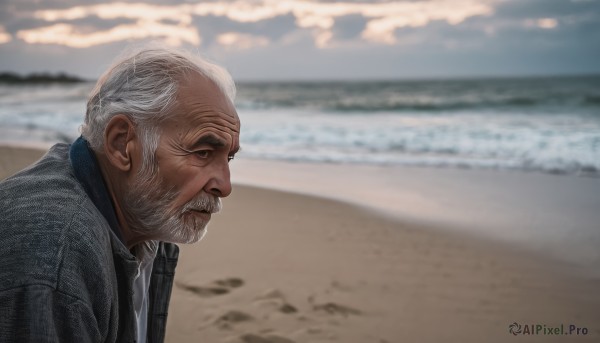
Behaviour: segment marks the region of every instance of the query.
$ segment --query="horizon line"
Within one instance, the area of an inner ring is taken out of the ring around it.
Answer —
[[[263,78],[265,79],[239,77],[234,79],[236,83],[332,83],[351,82],[408,82],[431,81],[468,81],[512,79],[538,79],[561,78],[591,78],[600,77],[600,71],[595,72],[565,73],[556,73],[508,74],[456,75],[439,76],[431,75],[424,76],[388,77],[380,77],[376,76],[370,77],[338,78],[333,77],[329,78],[305,78]],[[78,79],[84,82],[96,82],[97,78],[93,79],[62,71],[36,71],[24,73],[12,71],[0,70],[0,74],[14,74],[25,78],[40,75],[59,78],[60,77],[70,77]]]

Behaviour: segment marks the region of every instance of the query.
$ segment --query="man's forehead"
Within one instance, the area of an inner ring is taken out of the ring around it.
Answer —
[[[185,76],[180,85],[177,96],[177,100],[179,109],[194,112],[219,112],[221,115],[231,117],[235,122],[239,120],[233,103],[221,88],[214,81],[202,74],[195,72]]]
[[[219,136],[233,144],[237,144],[240,127],[240,121],[234,106],[229,99],[214,81],[200,74],[187,75],[181,83],[178,91],[177,102],[171,117],[165,124],[168,132],[175,134],[187,144],[191,144],[200,136],[209,133]]]

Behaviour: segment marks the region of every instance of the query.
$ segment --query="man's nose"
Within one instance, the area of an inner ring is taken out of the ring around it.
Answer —
[[[230,180],[230,173],[229,166],[230,165],[226,164],[218,168],[216,168],[212,176],[208,182],[205,191],[213,195],[220,197],[226,197],[230,195],[232,190],[232,186]]]

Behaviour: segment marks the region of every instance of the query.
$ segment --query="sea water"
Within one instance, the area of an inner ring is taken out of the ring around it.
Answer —
[[[593,176],[600,176],[600,76],[579,77],[473,79],[469,80],[430,80],[323,82],[239,82],[236,103],[242,124],[240,157],[293,161],[495,169],[505,169]],[[15,85],[0,85],[0,141],[39,141],[45,143],[68,142],[76,138],[84,116],[86,98],[93,86],[92,82],[72,84]]]

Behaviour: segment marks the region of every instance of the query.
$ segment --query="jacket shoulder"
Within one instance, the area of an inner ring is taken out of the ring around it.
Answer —
[[[66,277],[74,286],[86,280],[73,279],[73,275],[79,275],[79,279],[85,278],[95,273],[104,274],[96,267],[103,266],[112,261],[110,239],[106,221],[95,207],[73,174],[68,155],[69,145],[59,144],[51,148],[49,152],[33,165],[0,183],[0,290],[34,284],[46,285],[55,288],[59,287],[62,282],[59,278]]]

